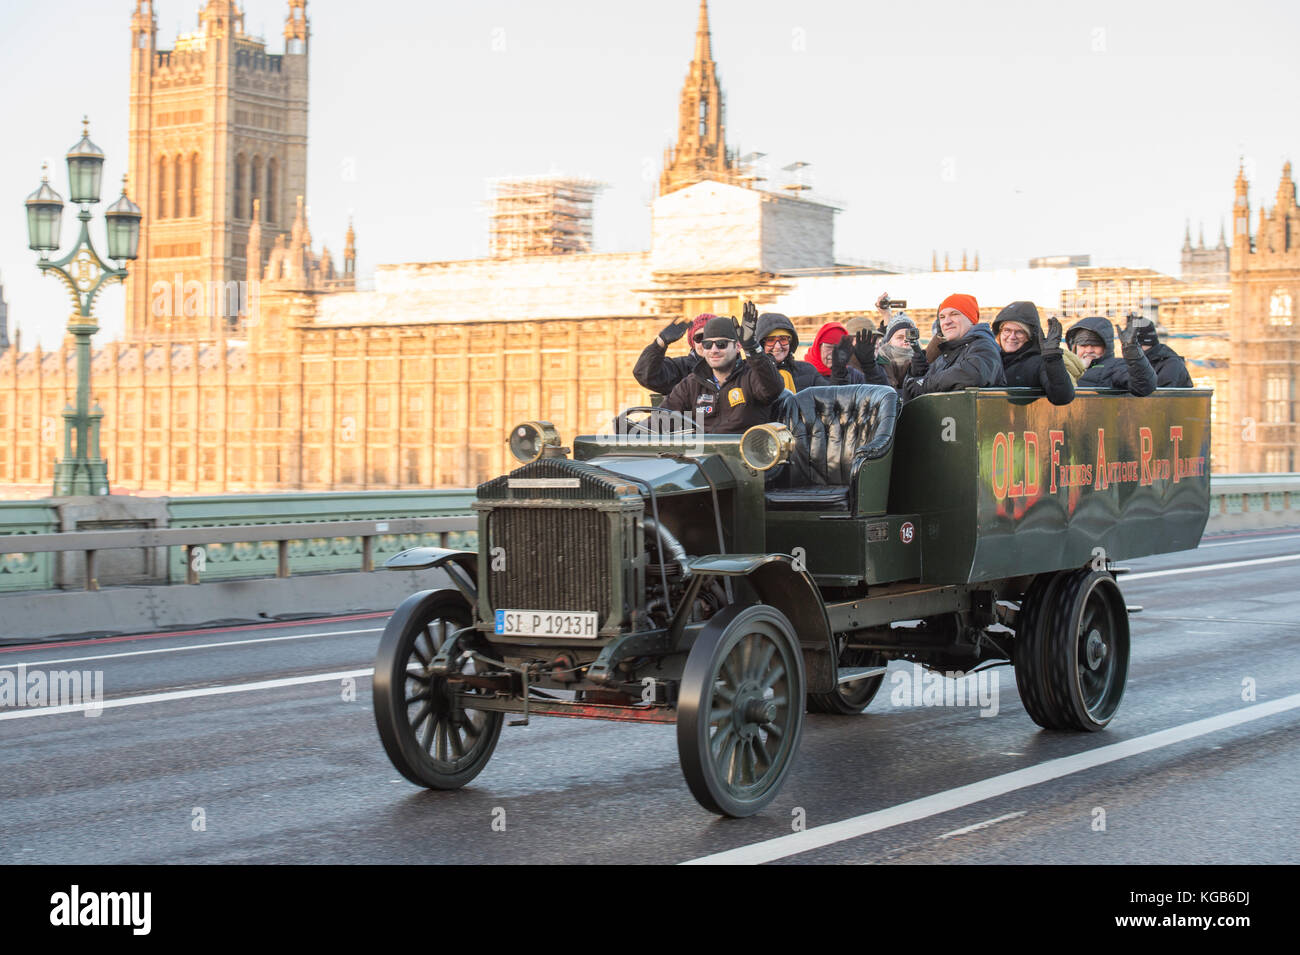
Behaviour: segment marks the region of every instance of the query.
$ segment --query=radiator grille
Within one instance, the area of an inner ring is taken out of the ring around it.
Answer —
[[[490,571],[490,592],[493,608],[566,611],[597,611],[602,626],[610,615],[613,583],[610,579],[610,514],[584,508],[522,508],[505,506],[491,509],[488,519],[490,548],[504,547],[505,570]]]

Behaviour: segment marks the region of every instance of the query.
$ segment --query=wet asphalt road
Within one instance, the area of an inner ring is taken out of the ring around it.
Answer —
[[[0,863],[681,862],[785,836],[801,821],[808,831],[1079,753],[1250,707],[1244,687],[1262,704],[1300,693],[1300,560],[1239,562],[1300,555],[1300,531],[1207,540],[1197,551],[1127,562],[1135,574],[1119,580],[1128,602],[1145,608],[1132,618],[1133,653],[1126,696],[1114,723],[1102,734],[1042,732],[1023,712],[1010,668],[998,668],[998,714],[983,718],[978,708],[908,706],[891,699],[894,672],[864,715],[852,717],[808,716],[795,769],[772,806],[749,820],[719,820],[696,805],[680,775],[673,727],[538,718],[527,728],[505,728],[492,762],[466,789],[445,794],[416,789],[391,767],[377,737],[370,699],[369,670],[385,618],[378,616],[186,635],[59,644],[0,652],[0,668],[102,670],[106,700],[326,674],[321,680],[108,708],[99,717],[51,712],[17,719],[0,707]],[[779,858],[782,863],[1292,863],[1300,861],[1294,806],[1300,802],[1300,709],[1290,709],[1114,761]],[[1143,575],[1215,564],[1236,564],[1183,574]]]

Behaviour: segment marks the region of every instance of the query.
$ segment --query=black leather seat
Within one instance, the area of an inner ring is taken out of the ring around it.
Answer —
[[[795,446],[788,461],[770,477],[765,494],[769,507],[786,510],[849,511],[853,504],[852,493],[856,473],[863,462],[883,457],[891,450],[899,408],[898,394],[891,386],[863,385],[809,387],[795,394],[786,391],[771,405],[771,420],[786,425],[795,437]]]

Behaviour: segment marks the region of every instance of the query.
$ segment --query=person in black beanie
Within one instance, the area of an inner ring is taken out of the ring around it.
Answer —
[[[1168,346],[1160,342],[1156,325],[1153,323],[1138,330],[1137,339],[1156,374],[1157,387],[1176,387],[1189,388],[1194,386],[1184,359],[1176,353]]]
[[[785,385],[771,356],[762,352],[756,336],[757,315],[746,308],[744,325],[739,327],[733,318],[713,317],[703,328],[704,360],[674,388],[661,406],[664,410],[677,411],[702,421],[704,432],[711,434],[740,434],[752,426],[769,422],[769,405],[784,391]],[[743,349],[746,357],[739,357]]]
[[[1000,311],[992,323],[993,333],[999,344],[1007,386],[1041,389],[1053,405],[1066,405],[1074,399],[1074,386],[1066,369],[1061,346],[1062,326],[1056,318],[1049,319],[1047,336],[1044,336],[1038,311],[1032,302],[1021,301],[1011,303]]]

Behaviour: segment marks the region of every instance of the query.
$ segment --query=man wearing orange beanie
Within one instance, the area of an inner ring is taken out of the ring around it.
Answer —
[[[974,388],[1004,386],[1006,381],[999,347],[989,327],[980,323],[979,307],[975,298],[967,294],[952,294],[940,303],[937,321],[942,338],[938,357],[929,364],[918,348],[914,355],[912,373],[905,379],[902,392],[905,401],[925,394]]]

